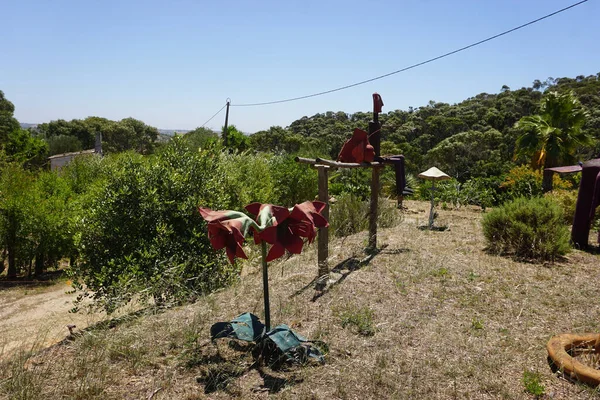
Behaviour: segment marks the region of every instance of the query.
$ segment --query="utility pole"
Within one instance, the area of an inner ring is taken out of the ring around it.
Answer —
[[[228,132],[228,121],[230,104],[230,100],[229,97],[226,101],[226,111],[225,122],[223,132],[223,143],[224,147],[228,147],[228,136],[227,138]]]

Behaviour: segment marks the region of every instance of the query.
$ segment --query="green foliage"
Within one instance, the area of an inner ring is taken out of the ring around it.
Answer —
[[[372,336],[377,332],[373,322],[374,312],[372,309],[366,306],[362,307],[353,306],[349,306],[336,312],[343,328],[349,327],[355,330],[359,334],[365,336]]]
[[[5,98],[4,94],[0,89],[0,146],[2,146],[7,140],[9,134],[21,128],[19,123],[13,116],[15,107],[12,102]]]
[[[28,167],[38,168],[46,164],[46,158],[48,151],[48,146],[44,140],[32,135],[30,131],[24,130],[19,128],[9,133],[4,147],[4,151],[9,162],[16,162]]]
[[[295,162],[293,155],[274,155],[269,160],[270,173],[273,181],[273,203],[289,207],[307,200],[315,199],[318,193],[318,174],[306,165]],[[257,157],[264,157],[264,155],[260,155]]]
[[[239,151],[244,151],[248,149],[249,145],[249,138],[240,131],[233,125],[229,125],[227,131],[227,147]]]
[[[303,144],[303,140],[301,136],[296,134],[291,133],[287,130],[278,126],[274,126],[266,130],[260,131],[253,134],[249,137],[249,147],[254,150],[259,152],[286,153],[290,154],[298,152]]]
[[[230,153],[226,151],[218,153],[218,167],[223,177],[222,185],[230,196],[230,200],[228,209],[241,210],[246,205],[254,202],[269,203],[273,203],[274,182],[271,176],[270,166],[268,157],[261,155],[253,155],[248,152],[238,153]]]
[[[461,184],[457,179],[452,179],[436,183],[435,188],[434,198],[436,202],[441,202],[446,206],[450,205],[455,208],[468,205],[473,205],[480,206],[484,211],[491,206],[498,204],[499,196],[498,190],[500,183],[498,178],[490,177],[492,178],[473,178]],[[431,181],[423,181],[417,188],[417,195],[420,200],[431,200]]]
[[[170,145],[155,158],[146,158],[130,153],[106,159],[107,177],[93,186],[83,207],[83,215],[79,221],[77,242],[81,260],[73,272],[74,278],[91,292],[96,302],[110,312],[137,294],[143,299],[151,298],[158,304],[186,299],[201,293],[210,291],[228,284],[237,274],[237,268],[229,266],[209,245],[205,225],[197,210],[198,203],[214,209],[228,208],[231,200],[222,183],[226,179],[223,169],[219,168],[220,154],[213,151],[191,151],[180,138],[174,138]]]
[[[557,257],[565,254],[570,251],[569,238],[569,230],[564,224],[564,217],[560,206],[548,198],[535,198],[531,199],[519,198],[493,210],[483,218],[483,232],[490,251],[503,254],[511,254],[518,258],[531,259],[543,261],[549,260],[554,261]]]
[[[194,130],[184,134],[183,137],[188,146],[192,149],[203,149],[208,147],[213,146],[219,142],[219,138],[218,134],[209,129],[201,127],[199,127]]]
[[[543,396],[545,393],[545,386],[541,382],[541,376],[539,373],[526,370],[523,372],[522,381],[526,392],[533,395],[538,396]]]
[[[426,158],[431,165],[435,165],[446,173],[463,181],[475,176],[484,176],[497,175],[501,173],[504,166],[502,162],[510,156],[506,154],[505,147],[502,142],[502,134],[495,129],[490,129],[484,132],[474,131],[462,132],[449,137],[443,140],[427,153]]]
[[[74,136],[63,135],[51,136],[47,141],[49,149],[49,156],[65,153],[80,151],[84,149],[81,142],[78,138]]]
[[[329,181],[329,191],[330,195],[338,197],[344,194],[350,194],[362,200],[366,200],[370,198],[370,190],[371,170],[364,168],[355,168],[353,169],[340,169],[331,174]]]
[[[532,165],[538,166],[551,167],[574,162],[574,155],[578,147],[591,144],[591,138],[583,129],[588,114],[579,101],[573,91],[559,93],[555,91],[549,91],[542,99],[539,115],[526,116],[520,119],[516,127],[524,132],[517,140],[517,153],[531,157]]]
[[[35,200],[30,188],[33,186],[33,175],[16,164],[7,164],[0,172],[0,239],[2,246],[8,253],[8,278],[16,277],[21,267],[29,261],[32,250],[32,245],[28,238],[32,221],[30,217],[35,207]]]
[[[113,121],[99,117],[89,117],[83,120],[74,119],[70,121],[58,120],[38,125],[37,129],[51,144],[55,137],[72,137],[78,140],[83,149],[94,149],[97,132],[102,134],[103,152],[108,153],[121,152],[131,150],[144,154],[152,154],[155,148],[155,143],[159,135],[157,129],[133,118],[126,118],[119,121]],[[77,142],[71,141],[68,146],[74,146]]]
[[[563,215],[563,220],[566,225],[571,225],[574,220],[575,211],[578,194],[576,190],[557,189],[552,191],[545,194],[545,197],[552,199],[555,202],[561,207]]]
[[[330,230],[334,236],[343,237],[351,235],[368,229],[369,223],[368,217],[369,211],[369,202],[361,199],[352,194],[346,193],[342,193],[330,207]],[[385,198],[379,198],[378,205],[378,227],[385,228],[395,226],[400,220],[399,213],[393,202]]]

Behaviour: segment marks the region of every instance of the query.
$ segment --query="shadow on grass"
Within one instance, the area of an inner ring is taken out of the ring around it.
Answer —
[[[445,226],[434,226],[430,228],[428,225],[422,225],[417,228],[420,230],[426,231],[427,230],[440,232],[449,230],[449,227],[444,225]]]
[[[361,269],[366,266],[379,254],[400,254],[410,251],[407,249],[387,249],[388,245],[383,245],[382,247],[370,252],[365,258],[361,259],[354,257],[350,257],[344,260],[334,267],[330,272],[330,277],[334,277],[335,281],[324,282],[317,279],[314,280],[305,287],[296,292],[293,296],[296,296],[312,285],[317,281],[317,285],[315,286],[316,292],[312,299],[313,302],[317,300],[328,292],[334,287],[342,283],[352,273]]]
[[[63,277],[64,271],[58,270],[54,271],[47,272],[38,277],[32,278],[25,276],[18,277],[9,279],[5,276],[0,277],[0,290],[8,289],[16,287],[47,287],[56,284],[56,281]]]

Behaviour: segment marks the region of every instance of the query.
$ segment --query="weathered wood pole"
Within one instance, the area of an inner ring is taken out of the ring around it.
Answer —
[[[321,229],[320,227],[318,239],[318,278],[323,277],[329,274],[328,260],[328,246],[329,242],[328,229],[327,227]],[[329,222],[329,206],[328,183],[328,166],[320,165],[318,167],[317,165],[318,175],[319,200],[327,205],[322,212],[322,214]]]
[[[369,237],[367,251],[370,252],[374,252],[377,248],[377,225],[378,203],[380,180],[380,172],[379,168],[373,168],[372,171],[370,208],[369,213]],[[369,140],[374,149],[375,155],[375,160],[378,161],[380,154],[380,135],[381,125],[378,119],[378,115],[381,111],[383,104],[380,94],[374,93],[373,96],[373,120],[369,124]]]
[[[377,225],[378,203],[379,192],[380,178],[380,168],[372,168],[371,193],[369,215],[369,231],[368,252],[374,252],[377,248]]]

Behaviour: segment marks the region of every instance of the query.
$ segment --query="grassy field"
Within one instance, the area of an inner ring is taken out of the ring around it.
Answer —
[[[529,398],[578,399],[597,398],[597,392],[552,373],[547,362],[546,343],[551,336],[564,332],[597,332],[600,325],[600,291],[597,255],[576,251],[554,264],[525,263],[487,254],[481,231],[481,212],[469,209],[439,212],[438,224],[448,225],[447,231],[429,231],[417,229],[426,222],[427,203],[407,202],[410,210],[397,227],[379,231],[380,253],[368,259],[362,251],[368,240],[365,232],[330,243],[330,264],[337,271],[331,275],[339,282],[319,297],[309,284],[316,275],[316,246],[311,246],[304,254],[270,266],[271,309],[273,324],[286,323],[305,336],[326,342],[329,350],[325,365],[274,371],[267,368],[253,368],[250,352],[230,347],[224,340],[213,346],[209,340],[209,328],[213,322],[229,320],[246,310],[262,316],[262,284],[257,250],[253,246],[239,284],[206,297],[194,304],[152,314],[140,314],[84,331],[77,337],[48,348],[22,352],[0,363],[0,397],[23,399],[200,399],[204,398],[359,399],[464,399],[525,399]]]

